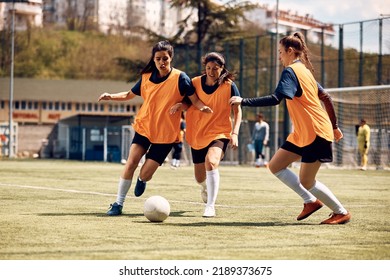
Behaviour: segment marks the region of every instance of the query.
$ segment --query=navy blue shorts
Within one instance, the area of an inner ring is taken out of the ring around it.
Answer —
[[[303,147],[299,147],[295,145],[290,142],[286,141],[281,147],[283,149],[299,155],[302,157],[301,162],[308,163],[312,163],[317,161],[317,160],[324,163],[333,161],[332,146],[332,142],[326,140],[318,136],[317,136],[312,143],[308,145]]]
[[[230,141],[229,139],[223,138],[224,139],[220,139],[212,141],[208,146],[202,149],[198,150],[191,148],[192,157],[194,165],[195,164],[204,163],[205,161],[206,156],[210,147],[218,147],[222,149],[222,150],[224,154]]]
[[[138,144],[142,146],[143,148],[147,150],[146,155],[146,159],[151,159],[157,162],[161,165],[163,164],[166,158],[172,149],[174,143],[166,144],[157,144],[151,143],[147,137],[140,135],[136,131],[133,139],[132,144]]]

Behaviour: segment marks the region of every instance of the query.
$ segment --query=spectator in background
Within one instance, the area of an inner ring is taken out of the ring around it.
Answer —
[[[359,151],[361,167],[360,169],[364,171],[367,170],[368,156],[368,152],[370,144],[370,128],[367,124],[365,119],[361,119],[359,127],[357,133],[358,151]]]
[[[254,126],[252,134],[252,142],[254,146],[255,154],[255,166],[258,167],[262,166],[266,166],[267,162],[265,162],[265,158],[263,150],[265,146],[267,146],[269,139],[269,125],[268,123],[264,121],[264,117],[262,113],[259,113],[257,116],[258,119]]]

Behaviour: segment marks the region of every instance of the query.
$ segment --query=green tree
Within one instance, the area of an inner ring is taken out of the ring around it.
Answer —
[[[219,5],[212,1],[208,0],[201,0],[197,1],[193,0],[171,0],[171,6],[179,8],[184,7],[190,8],[197,13],[197,21],[191,23],[189,17],[185,18],[179,25],[181,27],[173,39],[175,39],[176,44],[196,45],[197,51],[197,60],[199,63],[202,53],[202,47],[208,45],[216,46],[226,40],[233,38],[242,37],[245,33],[241,27],[243,22],[246,21],[245,12],[253,9],[258,6],[248,1],[237,1],[235,0],[229,1],[223,5]]]

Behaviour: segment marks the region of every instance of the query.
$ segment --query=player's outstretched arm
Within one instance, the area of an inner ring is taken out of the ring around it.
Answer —
[[[127,92],[121,92],[112,94],[107,92],[103,93],[99,96],[98,101],[106,100],[123,101],[129,100],[135,97],[136,96],[131,90]]]

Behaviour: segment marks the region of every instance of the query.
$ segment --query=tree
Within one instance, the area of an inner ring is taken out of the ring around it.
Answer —
[[[197,12],[197,22],[189,23],[190,17],[185,18],[180,24],[179,32],[183,33],[184,30],[188,30],[183,37],[175,36],[176,44],[195,44],[197,47],[197,60],[199,61],[202,54],[202,45],[216,45],[222,41],[239,37],[245,32],[241,29],[242,23],[246,20],[244,13],[259,6],[248,1],[241,1],[233,0],[229,1],[223,5],[216,4],[214,1],[206,0],[201,0],[197,1],[193,0],[171,0],[171,6],[178,8],[188,7]]]

